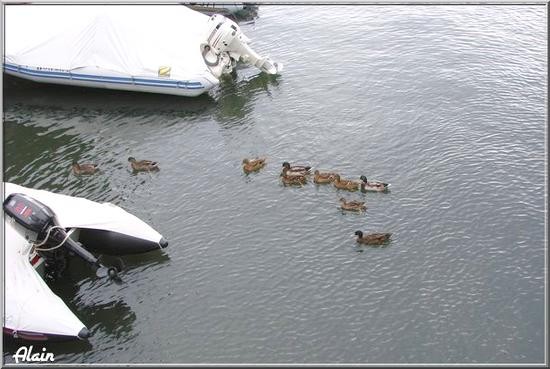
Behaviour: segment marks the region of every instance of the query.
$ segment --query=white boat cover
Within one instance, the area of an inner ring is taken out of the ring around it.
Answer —
[[[60,335],[77,337],[79,332],[85,327],[57,295],[53,293],[31,265],[29,261],[30,248],[28,241],[16,231],[11,222],[6,220],[4,229],[5,261],[5,308],[4,327],[16,331],[25,331],[50,335]],[[66,228],[87,228],[107,230],[121,233],[159,243],[162,236],[146,223],[133,215],[110,203],[99,203],[82,198],[68,196],[41,190],[31,189],[11,183],[4,183],[4,198],[13,193],[22,193],[30,196],[48,206],[56,214],[59,224]]]
[[[5,183],[5,194],[4,200],[10,193],[22,193],[30,196],[46,205],[56,214],[59,224],[65,228],[78,228],[97,229],[116,232],[154,242],[158,244],[163,236],[145,222],[115,205],[110,203],[100,203],[78,197],[74,197],[42,190],[32,189],[10,183]]]
[[[206,65],[201,54],[199,45],[204,41],[209,17],[181,5],[13,5],[5,5],[5,67],[31,67],[46,71],[62,73],[83,70],[88,71],[94,68],[117,75],[158,79],[160,70],[169,71],[169,80],[192,80],[200,76],[214,83],[218,82]]]
[[[24,331],[37,334],[69,336],[76,338],[81,330],[85,328],[84,324],[78,319],[59,297],[54,294],[32,266],[29,260],[30,247],[24,237],[16,231],[9,222],[5,222],[4,233],[5,265],[4,263],[5,278],[4,282],[5,290],[4,318],[3,327],[19,332]]]

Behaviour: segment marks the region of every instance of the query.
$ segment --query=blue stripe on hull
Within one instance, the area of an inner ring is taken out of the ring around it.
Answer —
[[[121,84],[130,85],[152,86],[159,87],[169,87],[174,88],[195,90],[204,88],[201,82],[195,82],[175,80],[166,80],[139,78],[118,77],[83,74],[67,72],[60,72],[37,70],[24,67],[12,64],[4,63],[4,69],[13,72],[24,75],[40,77],[76,80],[83,81]]]

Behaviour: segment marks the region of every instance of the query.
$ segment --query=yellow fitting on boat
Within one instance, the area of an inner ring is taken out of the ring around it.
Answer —
[[[160,68],[159,66],[158,75],[160,77],[170,77],[171,67],[165,66],[161,66]]]

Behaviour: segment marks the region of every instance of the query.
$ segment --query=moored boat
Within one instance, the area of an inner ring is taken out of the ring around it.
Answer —
[[[86,339],[89,335],[88,329],[60,298],[53,293],[44,280],[44,276],[56,277],[62,275],[67,264],[66,260],[73,255],[82,258],[99,277],[106,277],[119,282],[119,268],[104,265],[92,252],[111,255],[120,255],[146,252],[167,247],[168,242],[148,224],[117,206],[109,203],[99,203],[81,198],[28,188],[5,182],[4,186],[5,274],[5,316],[3,330],[7,336],[29,340],[55,340]]]
[[[220,76],[231,72],[239,62],[254,66],[269,74],[278,74],[283,66],[257,54],[249,45],[250,41],[242,32],[236,23],[220,15],[208,16],[181,5],[124,5],[118,6],[96,5],[19,5],[5,6],[5,42],[4,73],[37,82],[188,96],[197,96],[208,91],[218,84]]]

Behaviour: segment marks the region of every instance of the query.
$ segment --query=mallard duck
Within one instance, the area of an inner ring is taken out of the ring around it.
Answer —
[[[348,201],[344,198],[340,198],[341,208],[342,210],[355,211],[363,211],[367,209],[368,208],[364,205],[365,203],[366,202],[354,201]]]
[[[286,171],[287,175],[303,175],[310,174],[310,172],[311,166],[294,165],[292,166],[287,162],[283,162],[282,166],[284,171],[286,167]]]
[[[377,181],[368,181],[366,176],[363,175],[359,177],[362,180],[360,188],[362,192],[372,191],[377,192],[384,192],[388,190],[389,185],[390,184]]]
[[[75,175],[92,174],[93,174],[98,170],[98,166],[95,164],[85,163],[87,164],[80,164],[76,161],[73,161],[72,166],[72,170]]]
[[[351,191],[355,191],[359,189],[359,182],[354,181],[350,180],[342,180],[338,174],[337,173],[334,177],[334,181],[333,183],[336,188],[339,189]]]
[[[157,162],[149,160],[141,160],[137,161],[134,157],[129,157],[128,160],[131,164],[133,171],[155,171],[160,169]]]
[[[259,170],[265,166],[265,158],[262,158],[250,159],[245,158],[242,163],[243,167],[243,171],[248,174],[249,173]]]
[[[326,184],[331,183],[334,181],[334,177],[337,173],[325,172],[320,172],[316,169],[314,172],[314,182],[318,184]]]
[[[303,175],[289,175],[291,176],[285,175],[281,175],[281,179],[284,185],[293,185],[300,186],[304,185],[307,181],[307,178]]]
[[[370,245],[381,245],[389,241],[392,234],[393,233],[372,233],[364,235],[362,231],[356,231],[355,234],[357,237],[356,241],[361,244]]]
[[[299,172],[293,171],[285,167],[284,166],[280,175],[282,178],[283,176],[290,177],[295,177],[293,176],[300,177],[306,176],[309,174],[304,172]]]

